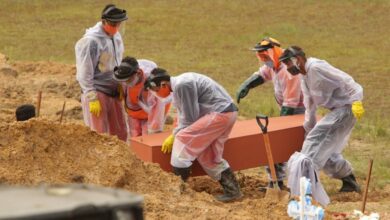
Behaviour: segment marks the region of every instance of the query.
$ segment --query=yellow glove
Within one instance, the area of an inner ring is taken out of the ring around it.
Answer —
[[[164,153],[170,153],[172,150],[173,145],[174,141],[174,135],[172,134],[167,138],[165,139],[162,145],[161,150]]]
[[[95,100],[93,100],[89,102],[89,111],[96,116],[99,117],[101,110],[101,105],[99,100],[97,99]]]
[[[356,119],[357,118],[358,120],[363,116],[364,112],[365,112],[361,101],[356,101],[352,103],[352,111]]]

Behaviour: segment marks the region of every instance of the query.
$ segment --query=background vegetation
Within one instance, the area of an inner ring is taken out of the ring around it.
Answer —
[[[283,46],[296,45],[303,47],[308,55],[326,60],[354,77],[364,88],[366,115],[357,125],[353,134],[353,147],[346,147],[346,157],[351,160],[359,177],[364,177],[366,170],[368,158],[374,157],[374,173],[376,186],[382,187],[390,183],[390,154],[389,143],[390,85],[389,44],[390,1],[382,0],[329,0],[325,1],[303,0],[286,1],[278,0],[269,1],[263,0],[207,0],[193,1],[189,0],[161,1],[143,0],[111,1],[127,10],[129,19],[125,24],[124,40],[126,49],[125,54],[153,60],[174,75],[184,72],[191,71],[207,74],[222,84],[233,97],[240,83],[258,68],[258,61],[249,49],[265,36],[271,36],[279,40]],[[102,0],[87,1],[83,0],[29,0],[1,0],[0,5],[0,52],[5,54],[13,60],[52,61],[74,64],[74,44],[83,34],[86,28],[93,26],[100,18],[101,9],[110,1]],[[278,108],[274,101],[272,84],[270,83],[253,90],[239,105],[241,115],[250,119],[258,112],[278,116]]]

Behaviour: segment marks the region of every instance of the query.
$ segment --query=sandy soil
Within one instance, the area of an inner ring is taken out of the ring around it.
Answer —
[[[215,201],[212,196],[222,192],[219,184],[207,177],[191,178],[187,184],[182,184],[179,178],[163,171],[157,165],[142,162],[131,152],[128,145],[114,137],[96,134],[83,125],[79,99],[80,89],[75,79],[75,66],[48,62],[9,62],[5,56],[0,54],[0,184],[18,184],[35,185],[43,183],[70,183],[74,182],[91,183],[106,186],[123,188],[133,192],[137,192],[145,196],[145,219],[289,219],[286,214],[287,203],[269,200],[257,189],[266,184],[266,175],[259,168],[242,171],[237,173],[244,195],[241,201],[225,204]],[[332,219],[330,211],[345,212],[360,208],[361,195],[356,193],[346,193],[331,195],[332,203],[328,208],[327,219]],[[15,122],[14,110],[17,106],[26,103],[36,104],[36,98],[39,90],[43,92],[41,109],[40,113],[41,117],[24,122]],[[380,211],[382,219],[390,219],[388,214],[390,191],[389,187],[383,192],[372,190],[367,207],[370,210]],[[60,112],[64,101],[66,101],[66,108],[63,123],[58,122]]]

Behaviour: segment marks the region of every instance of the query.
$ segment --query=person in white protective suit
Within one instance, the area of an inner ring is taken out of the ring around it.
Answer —
[[[169,99],[162,100],[151,94],[146,90],[144,90],[144,83],[153,69],[157,68],[157,64],[154,62],[149,60],[143,59],[138,60],[133,57],[125,57],[119,66],[115,67],[113,76],[115,80],[121,83],[121,93],[124,99],[124,105],[125,109],[128,114],[128,125],[131,137],[139,136],[147,134],[161,132],[163,128],[165,120],[165,116],[169,109],[170,103]]]
[[[193,161],[197,159],[199,163],[208,175],[215,180],[219,181],[223,188],[224,194],[216,197],[219,201],[226,202],[235,200],[242,197],[239,184],[227,161],[222,158],[224,148],[224,144],[228,137],[236,120],[238,110],[232,99],[223,87],[210,78],[201,74],[190,72],[184,73],[178,76],[172,77],[163,69],[158,68],[153,71],[144,86],[161,98],[165,98],[172,93],[173,97],[173,105],[177,108],[178,114],[178,124],[171,135],[165,140],[162,146],[162,152],[167,153],[172,152],[171,159],[171,163],[174,173],[179,176],[185,181],[189,178]]]
[[[285,66],[278,60],[283,51],[279,42],[275,39],[266,37],[251,50],[256,51],[256,56],[263,65],[247,79],[243,82],[237,92],[237,103],[240,103],[240,99],[244,98],[249,92],[249,90],[263,84],[264,82],[271,81],[273,82],[275,99],[280,108],[280,116],[300,114],[304,114],[305,110],[303,100],[303,94],[301,89],[299,76],[293,76],[289,74]],[[277,163],[275,167],[277,178],[279,188],[284,189],[285,187],[283,181],[286,176],[285,171],[287,163]],[[273,189],[273,182],[270,174],[270,170],[268,166],[265,167],[268,174],[269,180],[268,187]]]
[[[103,9],[100,21],[94,27],[87,29],[85,35],[75,44],[76,66],[77,72],[76,77],[82,89],[81,101],[84,119],[85,124],[99,133],[108,133],[112,135],[117,135],[119,139],[126,141],[127,137],[127,129],[122,107],[119,99],[118,84],[113,78],[113,73],[114,67],[119,65],[124,51],[124,47],[121,36],[118,30],[122,22],[127,20],[126,11],[118,8],[114,5],[110,4]]]
[[[305,54],[302,49],[296,46],[292,46],[284,51],[279,60],[287,66],[287,70],[293,75],[301,74],[301,85],[304,95],[304,103],[306,108],[305,115],[304,127],[306,135],[301,152],[295,152],[290,158],[288,162],[288,185],[293,195],[299,195],[299,178],[303,176],[309,178],[313,186],[313,197],[323,205],[329,204],[329,199],[319,180],[319,171],[322,170],[328,175],[333,178],[341,179],[342,183],[341,192],[360,192],[360,188],[353,174],[351,164],[343,158],[342,151],[348,140],[356,120],[361,118],[364,112],[362,103],[363,95],[363,88],[357,83],[353,79],[350,75],[332,66],[324,60],[313,58],[306,59]],[[320,120],[316,122],[316,111],[318,107],[323,107],[331,111]]]

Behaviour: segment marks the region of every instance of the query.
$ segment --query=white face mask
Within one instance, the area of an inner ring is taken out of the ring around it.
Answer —
[[[274,64],[272,60],[267,60],[269,61],[265,61],[264,64],[268,67],[272,69],[273,67],[274,69]]]
[[[138,74],[136,74],[133,79],[130,83],[128,83],[126,84],[130,87],[133,87],[139,82],[139,78]]]

